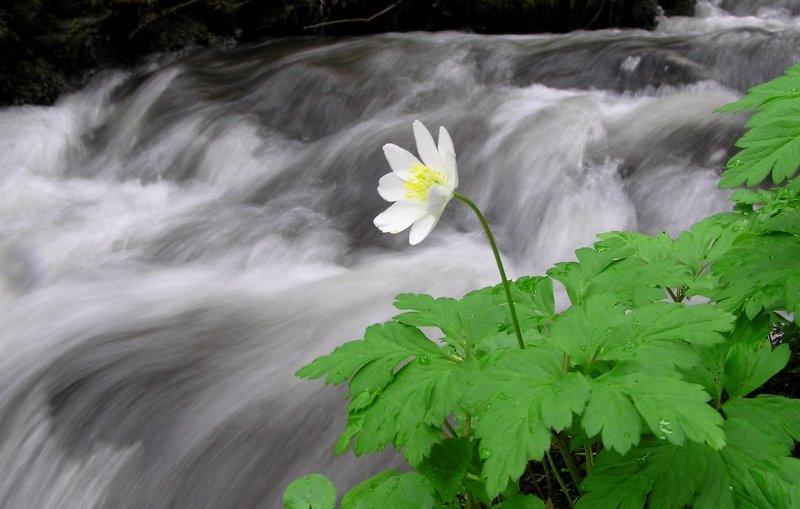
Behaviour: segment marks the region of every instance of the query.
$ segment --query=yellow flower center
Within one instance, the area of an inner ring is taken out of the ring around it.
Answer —
[[[410,172],[411,176],[404,184],[405,194],[405,198],[411,200],[427,201],[428,190],[434,185],[445,183],[447,177],[443,173],[415,162]]]

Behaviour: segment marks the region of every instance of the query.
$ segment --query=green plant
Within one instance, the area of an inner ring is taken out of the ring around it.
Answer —
[[[544,275],[513,280],[509,289],[524,345],[518,345],[509,302],[501,285],[474,291],[459,299],[402,293],[394,304],[402,312],[390,321],[369,327],[361,340],[349,342],[297,371],[299,376],[349,386],[348,423],[335,449],[341,454],[351,447],[358,456],[392,446],[403,453],[414,472],[385,471],[345,493],[342,508],[539,508],[559,495],[576,508],[793,508],[800,499],[800,460],[790,456],[800,436],[800,400],[772,395],[750,396],[788,363],[790,345],[769,342],[774,329],[787,330],[796,327],[800,313],[800,179],[796,178],[800,154],[800,69],[798,64],[781,77],[759,86],[723,111],[754,110],[747,134],[737,143],[743,150],[729,161],[720,186],[759,185],[770,173],[777,188],[735,191],[733,211],[708,217],[674,238],[629,232],[604,233],[593,247],[576,251],[577,261],[557,264]],[[571,306],[558,313],[553,299],[553,281],[565,286]],[[334,503],[312,497],[305,507],[330,508]],[[430,340],[419,327],[436,327],[440,336]],[[545,476],[525,475],[539,461]],[[302,477],[298,485],[319,485]]]

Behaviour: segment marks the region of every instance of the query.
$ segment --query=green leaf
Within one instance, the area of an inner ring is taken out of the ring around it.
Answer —
[[[727,447],[718,451],[705,449],[707,464],[702,487],[692,507],[696,509],[734,509],[740,507],[773,507],[753,503],[759,499],[759,484],[766,482],[774,493],[789,492],[797,488],[796,478],[785,478],[785,472],[775,468],[791,451],[794,441],[800,437],[800,401],[771,396],[762,396],[754,399],[739,399],[730,401],[723,406],[727,416],[724,428],[727,440]]]
[[[785,285],[785,292],[784,297],[785,309],[790,312],[795,314],[795,320],[800,319],[800,273],[796,273],[788,276]]]
[[[778,458],[780,459],[766,461],[753,468],[749,472],[753,481],[748,490],[750,498],[756,507],[767,507],[773,509],[796,509],[800,496],[800,460],[793,458]]]
[[[340,455],[345,453],[349,450],[351,441],[362,430],[364,417],[362,413],[349,413],[345,429],[338,438],[334,450],[335,453]]]
[[[389,475],[385,472],[375,478],[360,484],[347,493],[342,501],[342,509],[370,509],[381,508],[404,509],[439,509],[443,507],[436,499],[434,490],[429,480],[419,473],[413,472],[396,475]]]
[[[398,476],[400,472],[396,469],[390,469],[379,473],[355,486],[344,495],[341,504],[341,509],[355,509],[360,507],[366,509],[359,505],[363,499],[373,493],[377,487],[387,480]]]
[[[765,338],[761,341],[735,344],[731,345],[725,365],[723,384],[727,393],[731,399],[744,397],[762,385],[770,378],[786,366],[791,354],[788,344],[782,344],[773,349],[769,340]]]
[[[724,424],[728,447],[716,450],[704,444],[688,442],[680,446],[649,437],[623,455],[607,450],[598,455],[595,467],[584,481],[585,493],[578,502],[578,509],[633,508],[665,509],[675,507],[691,507],[695,509],[735,509],[741,507],[769,508],[784,507],[786,500],[798,500],[787,497],[797,493],[797,460],[785,458],[790,452],[793,444],[792,438],[800,434],[800,401],[776,397],[761,397],[750,400],[735,400],[724,405],[728,418]]]
[[[791,98],[800,97],[800,64],[795,64],[787,69],[784,74],[769,81],[750,88],[742,99],[724,106],[718,110],[724,112],[740,112],[752,109],[760,109],[763,105],[786,98]]]
[[[612,451],[605,451],[598,455],[595,467],[585,480],[583,487],[586,491],[577,504],[578,509],[598,509],[635,508],[664,509],[685,507],[690,505],[702,484],[706,461],[702,445],[689,443],[681,447],[652,438],[643,441],[642,445],[631,450],[624,456]]]
[[[783,309],[787,284],[792,285],[800,275],[800,238],[781,234],[765,236],[749,236],[742,239],[714,265],[712,272],[719,277],[719,286],[708,294],[727,310],[733,312],[743,308],[748,318],[752,318],[762,310]]]
[[[599,386],[617,394],[614,401],[623,401],[617,396],[622,395],[630,399],[639,414],[655,436],[681,446],[686,438],[698,442],[705,442],[717,449],[725,445],[724,434],[721,429],[722,417],[712,408],[705,403],[710,398],[699,385],[691,384],[680,379],[677,373],[666,370],[659,371],[650,366],[643,367],[622,362],[611,371],[595,379],[592,383],[592,397],[584,415],[583,427],[592,436],[596,426],[587,429],[586,416],[592,409],[605,415],[597,418],[602,422],[604,427],[611,425],[625,426],[630,436],[615,436],[612,444],[603,444],[624,453],[626,443],[635,444],[639,438],[632,433],[635,428],[628,408],[623,421],[598,407],[591,405]],[[609,399],[605,390],[600,395],[605,399]]]
[[[480,456],[485,460],[482,474],[486,481],[487,496],[493,497],[504,490],[509,481],[517,481],[529,460],[540,460],[551,443],[550,426],[562,426],[566,421],[565,412],[581,414],[589,393],[588,385],[580,373],[563,374],[562,369],[563,353],[543,347],[531,347],[524,350],[499,351],[491,356],[482,370],[470,375],[468,390],[464,394],[464,402],[477,418],[473,421],[475,436],[480,438]],[[554,404],[554,400],[549,398],[560,400],[563,407]]]
[[[679,303],[668,303],[662,302],[647,305],[631,310],[610,332],[602,350],[596,354],[596,359],[619,360],[635,360],[641,364],[654,363],[663,366],[689,368],[698,362],[697,350],[692,345],[709,346],[723,342],[724,338],[721,333],[733,329],[734,316],[720,309],[710,305],[698,305],[690,306]]]
[[[538,276],[536,277],[522,277],[512,282],[512,289],[520,290],[512,293],[515,301],[523,304],[528,311],[535,317],[541,317],[551,319],[556,316],[552,279],[548,277]],[[520,314],[520,320],[524,315],[524,310]]]
[[[336,489],[332,482],[324,476],[320,474],[310,474],[295,480],[289,484],[284,493],[283,498],[283,505],[285,509],[334,509],[336,501]]]
[[[622,454],[626,454],[631,446],[639,443],[642,422],[639,414],[630,399],[610,384],[595,381],[591,381],[591,396],[582,418],[581,425],[589,437],[602,433],[601,438],[605,448],[615,450]]]
[[[339,346],[329,355],[320,357],[297,371],[296,376],[303,378],[317,379],[327,374],[326,383],[339,384],[356,376],[365,366],[375,363],[370,369],[367,383],[363,383],[363,389],[355,391],[351,388],[351,396],[357,395],[363,390],[377,391],[389,383],[395,370],[411,358],[419,358],[429,356],[444,356],[442,349],[430,340],[416,328],[391,322],[380,325],[374,325],[366,329],[364,340],[352,341]]]
[[[483,338],[497,333],[500,329],[500,325],[505,321],[507,312],[504,298],[500,298],[485,290],[479,290],[466,295],[460,300],[448,298],[435,298],[422,294],[401,294],[397,296],[395,305],[398,309],[411,311],[397,316],[393,319],[405,324],[421,327],[433,326],[440,329],[445,336],[443,340],[457,349],[462,357],[468,352],[474,350],[475,343]]]
[[[615,327],[625,319],[625,309],[611,296],[594,296],[584,300],[580,303],[572,306],[555,319],[555,323],[551,326],[550,335],[552,343],[569,355],[572,362],[580,366],[588,367],[593,359],[604,349],[608,348],[608,344],[616,339],[612,334]]]
[[[402,452],[411,465],[418,465],[427,454],[431,446],[441,439],[441,427],[446,416],[457,409],[462,389],[454,372],[461,366],[448,358],[436,357],[423,357],[404,366],[395,376],[393,380],[364,412],[363,425],[353,444],[356,455],[382,450],[389,442]]]
[[[428,478],[443,501],[452,501],[460,486],[472,459],[474,445],[470,440],[463,438],[455,438],[446,440],[433,446],[428,457],[417,467],[417,471]]]
[[[796,65],[786,71],[786,75],[750,89],[744,98],[721,109],[721,111],[741,111],[752,108],[756,112],[745,126],[750,129],[735,144],[743,149],[728,162],[719,187],[732,188],[745,183],[749,186],[757,185],[771,173],[773,182],[777,184],[793,176],[800,164],[800,96],[800,74]]]
[[[505,498],[500,504],[492,506],[495,509],[545,509],[545,503],[540,499],[532,495],[527,495],[517,494]]]
[[[779,396],[759,396],[755,398],[730,400],[723,407],[728,419],[728,428],[734,428],[739,432],[741,447],[747,451],[751,458],[766,458],[790,455],[795,441],[800,441],[800,400],[786,398]]]

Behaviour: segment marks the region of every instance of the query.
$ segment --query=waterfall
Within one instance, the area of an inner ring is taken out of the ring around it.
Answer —
[[[493,227],[511,275],[540,274],[603,231],[625,229],[676,234],[704,216],[730,208],[727,194],[715,186],[746,117],[714,112],[751,86],[775,76],[800,58],[798,2],[718,2],[700,2],[697,18],[665,18],[656,31],[620,30],[532,36],[484,36],[460,33],[386,34],[360,38],[275,39],[241,48],[155,56],[137,70],[105,72],[52,106],[0,109],[0,507],[12,509],[88,508],[277,508],[287,482],[308,472],[324,472],[343,490],[377,470],[401,464],[392,452],[360,459],[331,453],[344,421],[344,392],[293,377],[294,370],[393,315],[392,298],[403,291],[453,297],[500,281],[478,222],[463,204],[452,202],[436,229],[421,245],[409,247],[406,234],[381,234],[371,222],[387,205],[374,190],[388,166],[379,147],[389,142],[414,150],[411,122],[417,118],[433,130],[444,124],[455,141],[462,192],[481,205]]]

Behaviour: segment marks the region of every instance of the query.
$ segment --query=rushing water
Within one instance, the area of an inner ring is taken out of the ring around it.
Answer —
[[[314,470],[328,474],[342,488],[397,460],[390,454],[357,460],[333,457],[332,446],[343,425],[342,391],[292,377],[298,367],[361,333],[366,325],[391,317],[394,294],[411,291],[454,296],[498,280],[492,257],[476,221],[465,206],[452,202],[435,232],[419,246],[409,248],[406,235],[381,235],[371,221],[386,205],[374,191],[379,177],[389,170],[379,147],[390,141],[413,149],[411,122],[419,118],[432,129],[446,125],[455,140],[463,192],[479,203],[488,215],[513,275],[540,273],[604,230],[679,231],[703,216],[728,208],[726,193],[716,190],[716,180],[745,119],[713,112],[748,87],[779,74],[800,57],[799,2],[700,2],[698,18],[664,19],[658,32],[612,31],[558,35],[489,37],[455,33],[382,35],[367,38],[278,40],[240,49],[161,57],[137,71],[108,73],[50,107],[20,107],[0,111],[0,508],[274,508],[289,480]]]

